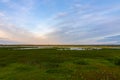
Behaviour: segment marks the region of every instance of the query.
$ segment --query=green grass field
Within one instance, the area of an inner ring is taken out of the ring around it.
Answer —
[[[120,49],[111,49],[107,48],[99,50],[57,50],[57,48],[36,49],[22,50],[16,50],[14,49],[18,47],[1,47],[0,50],[0,80],[120,80]]]

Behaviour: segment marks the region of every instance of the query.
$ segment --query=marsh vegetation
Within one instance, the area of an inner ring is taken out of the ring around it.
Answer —
[[[44,47],[40,48],[40,46],[37,50],[34,46],[33,50],[31,47],[20,47],[16,46],[14,47],[0,47],[0,80],[119,80],[120,78],[120,49],[112,48],[100,47],[102,48],[98,47],[95,49],[90,48],[87,50],[84,49],[86,48],[79,48],[81,50],[77,50],[78,48],[72,48],[72,50],[70,50],[71,48],[58,47],[42,48]]]

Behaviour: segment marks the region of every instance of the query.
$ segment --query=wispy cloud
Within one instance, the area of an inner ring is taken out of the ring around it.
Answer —
[[[120,18],[116,16],[119,16],[117,15],[113,15],[117,12],[120,11],[120,7],[115,5],[114,4],[111,9],[111,6],[108,8],[103,9],[97,8],[96,9],[92,7],[96,7],[94,6],[90,7],[89,5],[89,7],[84,9],[85,8],[81,8],[85,6],[83,5],[84,6],[78,5],[77,5],[77,9],[75,8],[74,7],[73,11],[68,12],[64,17],[60,17],[58,20],[60,19],[62,21],[60,22],[56,25],[58,28],[59,29],[55,32],[51,34],[50,33],[50,37],[51,35],[56,39],[57,37],[61,43],[74,44],[92,44],[97,43],[95,44],[99,43],[96,41],[103,38],[106,36],[120,34],[119,32],[120,28],[120,24],[119,22]],[[102,41],[101,43],[103,43]]]
[[[4,5],[7,8],[3,10],[0,10],[0,42],[3,43],[14,43],[12,42],[19,43],[23,43],[42,44],[110,44],[114,44],[120,42],[118,36],[115,35],[120,35],[120,18],[118,17],[120,12],[120,6],[118,5],[110,5],[104,6],[106,5],[98,6],[97,6],[92,3],[98,2],[92,0],[88,2],[84,2],[84,3],[78,0],[73,1],[73,0],[70,1],[74,3],[70,3],[69,6],[62,6],[59,8],[60,4],[59,6],[55,5],[56,2],[57,5],[57,2],[50,0],[41,0],[41,2],[37,0],[23,0],[16,2],[12,0],[1,0]],[[44,7],[51,3],[52,6],[50,11],[52,12],[48,13],[44,12],[44,10],[39,12],[39,8]],[[39,16],[41,12],[43,12],[46,14],[47,18],[45,16],[44,21],[42,17],[43,16]],[[55,12],[54,14],[48,15],[53,12],[52,11],[53,9]],[[65,9],[63,10],[55,10],[58,9],[62,9],[60,8]],[[36,10],[37,8],[37,12],[35,12]]]

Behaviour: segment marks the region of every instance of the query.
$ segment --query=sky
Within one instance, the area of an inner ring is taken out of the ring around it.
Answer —
[[[85,44],[120,44],[120,0],[0,0],[0,44],[78,44],[76,45]]]

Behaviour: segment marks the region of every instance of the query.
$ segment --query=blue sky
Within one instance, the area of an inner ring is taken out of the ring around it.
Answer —
[[[120,0],[0,0],[0,44],[120,44]]]

